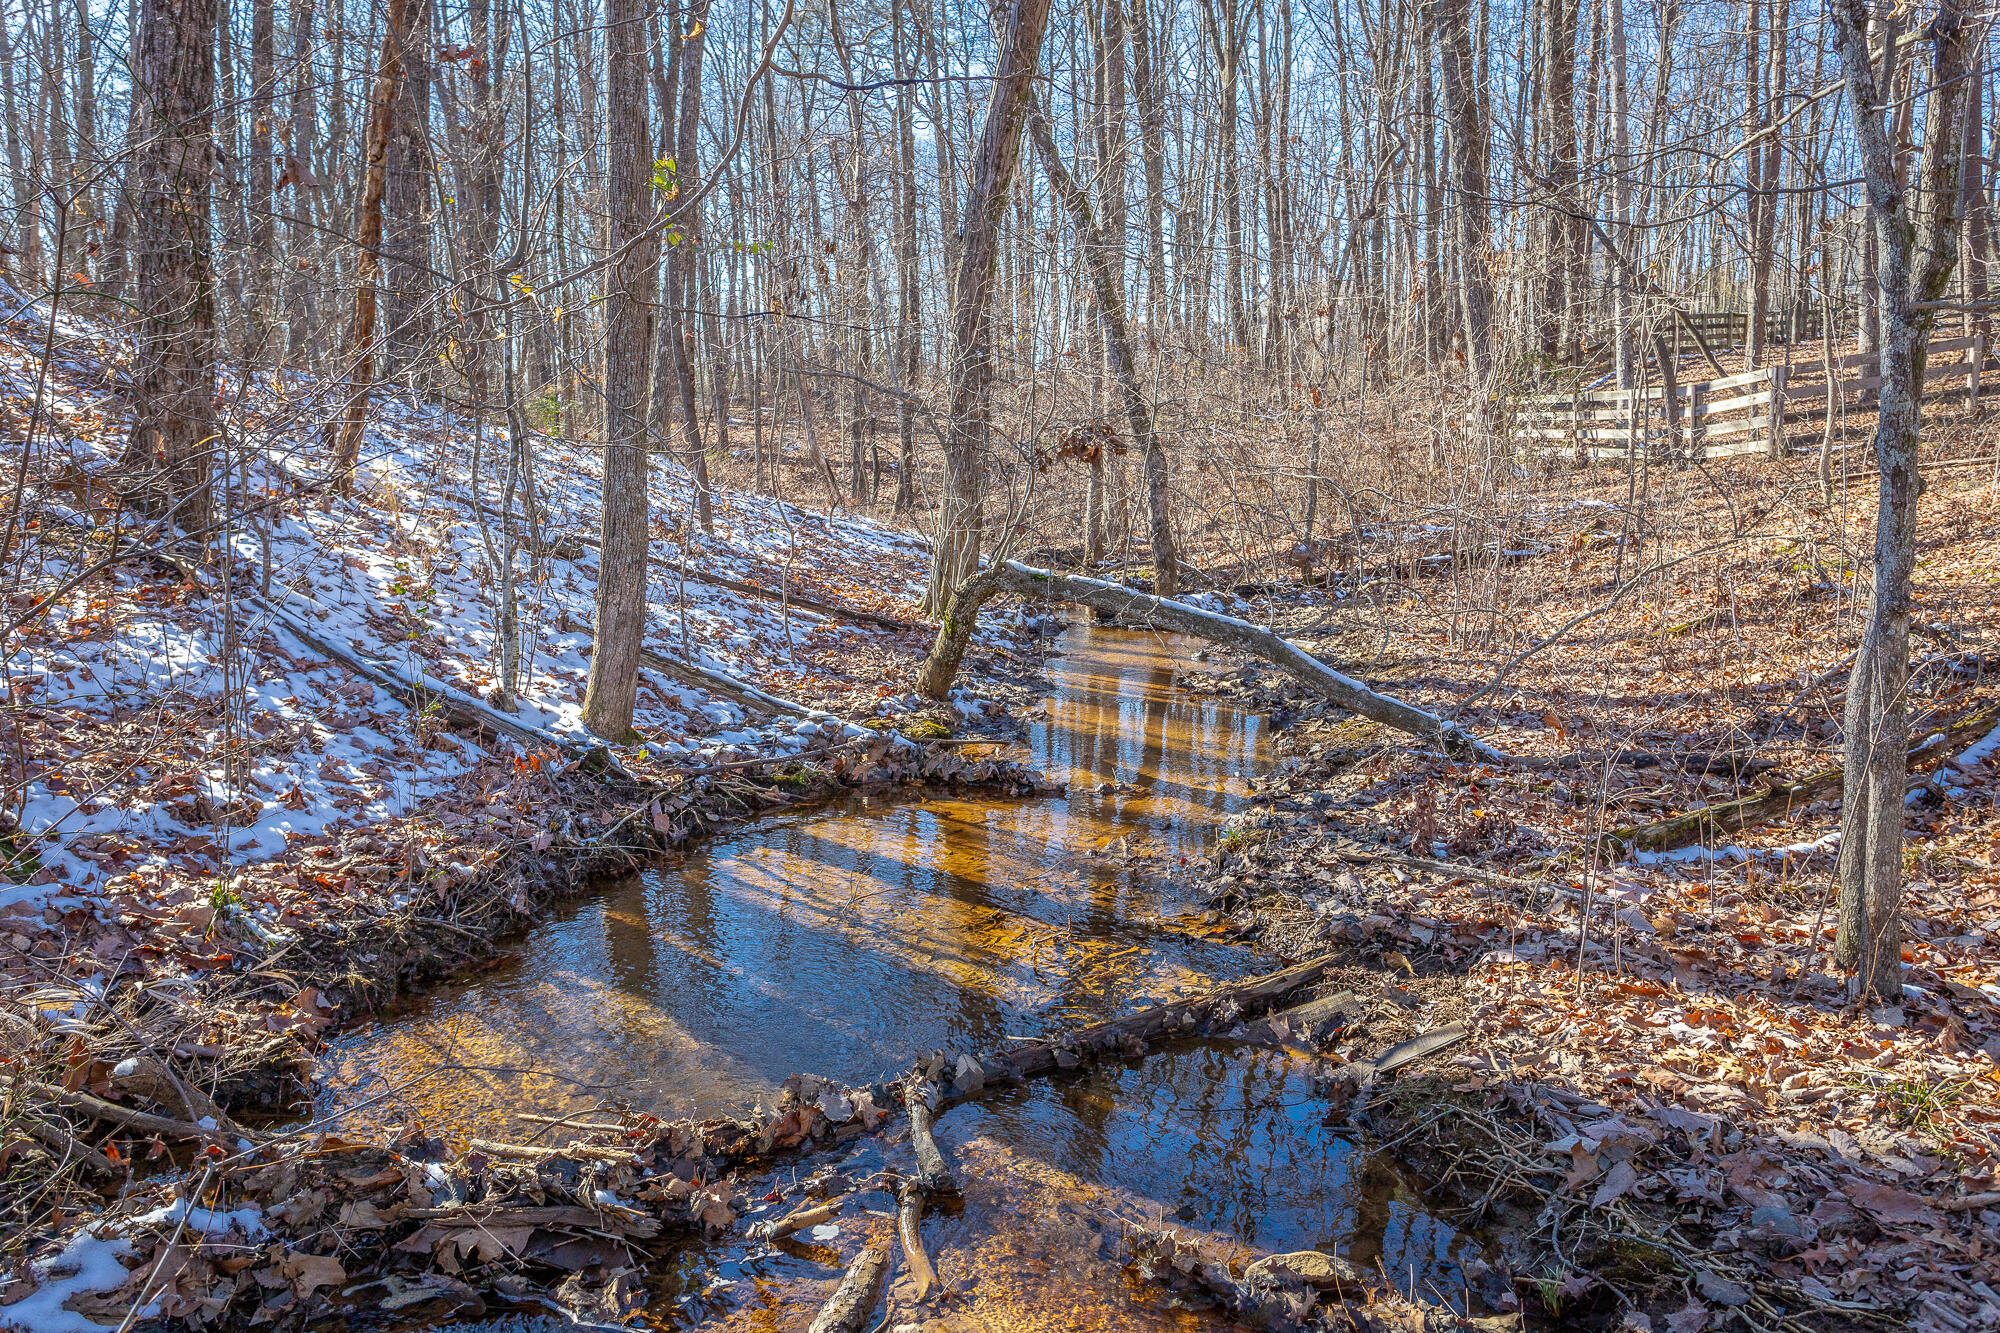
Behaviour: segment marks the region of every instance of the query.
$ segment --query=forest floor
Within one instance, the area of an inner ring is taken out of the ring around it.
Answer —
[[[1459,1022],[1468,1036],[1443,1073],[1408,1080],[1358,1113],[1385,1135],[1419,1146],[1479,1217],[1526,1209],[1524,1270],[1509,1274],[1526,1309],[1544,1315],[1637,1305],[1673,1333],[1726,1325],[1987,1328],[2000,1323],[2000,697],[1992,675],[2000,632],[2000,536],[1989,430],[1979,416],[1946,409],[1922,510],[1907,876],[1904,1004],[1890,1009],[1854,1007],[1832,956],[1840,788],[1822,781],[1746,825],[1669,820],[1837,770],[1844,644],[1851,642],[1855,544],[1869,541],[1874,488],[1862,482],[1826,507],[1806,459],[1656,476],[1651,520],[1626,527],[1624,477],[1605,467],[1572,478],[1504,587],[1442,573],[1365,598],[1293,595],[1267,610],[1281,632],[1380,689],[1447,714],[1525,765],[1461,764],[1335,709],[1263,662],[1243,661],[1206,688],[1281,718],[1278,768],[1255,809],[1234,816],[1205,872],[1211,930],[1255,941],[1282,961],[1335,951],[1378,970],[1382,1022],[1330,1056],[1334,1067],[1415,1032]],[[1659,566],[1664,574],[1621,602],[1611,598],[1618,567]],[[1681,575],[1671,562],[1701,548],[1720,551]],[[1523,660],[1516,654],[1568,626],[1561,638]],[[1644,537],[1620,556],[1621,529]]]
[[[712,534],[696,532],[683,479],[655,472],[657,657],[640,696],[641,743],[594,760],[579,719],[592,613],[594,460],[547,440],[536,481],[544,539],[520,592],[528,655],[516,739],[463,723],[492,692],[496,599],[482,518],[495,446],[431,406],[382,399],[353,497],[297,491],[325,387],[291,382],[225,386],[227,429],[262,446],[235,488],[275,501],[225,541],[232,562],[194,566],[115,513],[97,477],[120,449],[117,346],[90,324],[60,323],[43,379],[45,323],[12,304],[0,325],[0,421],[18,439],[39,399],[40,437],[15,499],[3,750],[17,775],[10,883],[0,889],[1,1325],[88,1330],[133,1310],[199,1325],[303,1322],[332,1295],[430,1315],[481,1308],[482,1295],[540,1297],[599,1320],[632,1314],[635,1279],[619,1258],[671,1231],[727,1232],[753,1207],[735,1165],[852,1140],[894,1114],[896,1091],[795,1080],[778,1109],[750,1119],[622,1124],[611,1141],[559,1151],[257,1128],[254,1112],[294,1093],[315,1042],[346,1017],[475,962],[596,871],[848,784],[934,781],[1028,791],[1035,775],[936,739],[1014,733],[1036,686],[1039,608],[995,608],[950,705],[915,698],[923,543],[888,525],[722,490]],[[1980,1329],[2000,1321],[2000,721],[1991,667],[2000,651],[2000,535],[1984,418],[1955,410],[1936,435],[1935,478],[1923,502],[1916,737],[1931,736],[1911,799],[1906,1003],[1878,1011],[1850,1007],[1830,958],[1837,788],[1817,787],[1757,825],[1605,837],[1818,774],[1837,762],[1839,700],[1873,492],[1849,450],[1830,506],[1807,459],[1630,475],[1546,466],[1492,541],[1437,517],[1364,534],[1351,568],[1319,588],[1280,584],[1249,608],[1218,592],[1203,601],[1269,622],[1346,672],[1456,720],[1524,765],[1465,765],[1333,710],[1260,662],[1190,664],[1181,681],[1274,718],[1281,763],[1200,869],[1208,906],[1183,927],[1252,943],[1277,966],[1322,959],[1371,1012],[1323,1046],[1231,1002],[1199,1016],[1215,1030],[1305,1050],[1322,1062],[1329,1114],[1425,1154],[1441,1189],[1515,1237],[1479,1289],[1500,1313],[1683,1333],[1715,1327]],[[1391,1082],[1357,1076],[1387,1046],[1460,1024],[1459,1044]],[[1027,1065],[1019,1052],[917,1071],[956,1098]],[[1442,1321],[1385,1290],[1352,1319]],[[1129,1032],[1051,1049],[1048,1064],[1127,1051]]]
[[[232,559],[203,562],[120,513],[103,477],[122,447],[122,346],[94,323],[61,319],[46,359],[47,321],[0,287],[0,422],[17,445],[39,420],[33,449],[12,490],[6,609],[20,619],[4,663],[3,746],[11,776],[0,898],[0,1240],[10,1268],[90,1198],[70,1191],[133,1170],[129,1154],[100,1153],[26,1105],[31,1088],[146,1100],[163,1063],[175,1090],[161,1108],[182,1127],[295,1100],[320,1036],[419,983],[474,967],[557,896],[719,826],[855,786],[919,783],[1036,791],[1039,777],[952,739],[1015,732],[1009,709],[1041,665],[1033,627],[990,617],[951,701],[932,704],[911,692],[929,637],[913,607],[927,560],[925,543],[887,526],[727,490],[716,493],[713,533],[698,532],[687,479],[656,463],[653,603],[661,625],[639,694],[636,744],[597,751],[579,716],[591,647],[596,465],[590,452],[543,439],[535,481],[541,545],[517,567],[524,665],[517,712],[492,710],[498,601],[484,512],[499,498],[490,463],[500,445],[433,406],[379,398],[352,497],[299,484],[305,421],[325,415],[324,385],[228,382],[220,398],[229,435],[256,445],[233,494],[274,497],[222,540]],[[124,1126],[158,1160],[174,1136],[141,1115]],[[0,1286],[0,1321],[35,1288],[25,1268]],[[526,730],[500,736],[481,716]]]

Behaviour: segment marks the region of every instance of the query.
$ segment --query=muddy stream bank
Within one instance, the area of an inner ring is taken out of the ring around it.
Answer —
[[[855,797],[758,821],[569,904],[498,965],[342,1035],[322,1062],[321,1112],[376,1100],[346,1133],[404,1130],[560,1143],[550,1119],[625,1108],[663,1117],[740,1113],[775,1106],[782,1080],[805,1070],[854,1086],[899,1078],[924,1051],[1005,1048],[1010,1039],[1079,1026],[1267,970],[1273,964],[1207,930],[1183,891],[1190,863],[1209,850],[1269,759],[1262,720],[1175,686],[1201,644],[1170,636],[1078,624],[1067,631],[1020,758],[1068,785],[1067,796],[1037,799]],[[995,1091],[942,1117],[937,1133],[960,1170],[964,1205],[924,1223],[955,1328],[1190,1328],[1214,1322],[1135,1280],[1095,1235],[1105,1215],[1154,1217],[1277,1251],[1321,1248],[1388,1275],[1403,1290],[1459,1309],[1482,1246],[1427,1209],[1400,1168],[1325,1119],[1306,1054],[1221,1042],[1190,1042],[1147,1057]],[[802,1328],[865,1241],[888,1228],[894,1201],[876,1194],[831,1227],[767,1245],[735,1237],[683,1247],[649,1273],[648,1325]],[[854,1180],[908,1165],[907,1131],[859,1139],[831,1168]]]

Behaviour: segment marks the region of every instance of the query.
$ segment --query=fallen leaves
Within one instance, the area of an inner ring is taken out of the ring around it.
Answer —
[[[1925,1199],[1907,1191],[1877,1184],[1858,1177],[1849,1176],[1841,1181],[1841,1188],[1846,1197],[1866,1211],[1878,1221],[1887,1226],[1921,1225],[1936,1222],[1938,1215]]]

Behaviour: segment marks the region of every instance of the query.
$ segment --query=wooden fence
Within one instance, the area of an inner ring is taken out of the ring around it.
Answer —
[[[1745,311],[1694,311],[1672,321],[1676,350],[1693,350],[1693,339],[1685,336],[1684,324],[1698,331],[1711,350],[1739,347],[1747,341],[1749,318]],[[1785,345],[1796,341],[1812,341],[1820,337],[1823,325],[1822,311],[1808,308],[1799,310],[1768,311],[1764,317],[1765,346]]]
[[[1704,346],[1712,353],[1744,346],[1750,319],[1743,310],[1730,311],[1692,311],[1672,317],[1668,334],[1676,361]],[[1766,312],[1765,321],[1765,346],[1772,347],[1819,339],[1824,327],[1824,312],[1816,308]],[[1581,342],[1564,357],[1564,363],[1582,371],[1611,366],[1615,350],[1609,338],[1595,342]]]
[[[1671,415],[1665,391],[1659,385],[1646,389],[1589,391],[1528,397],[1515,402],[1510,436],[1517,454],[1562,455],[1584,460],[1627,459],[1636,447],[1660,457],[1699,460],[1753,454],[1781,457],[1787,448],[1787,424],[1824,421],[1828,382],[1795,383],[1800,377],[1823,369],[1819,363],[1779,365],[1732,376],[1678,385]],[[1929,345],[1925,382],[1959,376],[1976,402],[1983,370],[2000,369],[2000,360],[1990,359],[1985,335],[1937,340]],[[1839,392],[1865,402],[1881,385],[1876,355],[1851,353],[1832,362],[1833,386]]]

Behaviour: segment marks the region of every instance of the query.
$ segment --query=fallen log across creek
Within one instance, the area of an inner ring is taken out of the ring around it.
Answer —
[[[1363,717],[1434,743],[1454,757],[1494,763],[1510,763],[1512,759],[1456,724],[1378,691],[1333,669],[1292,642],[1246,620],[1102,580],[1054,572],[1008,560],[980,572],[955,594],[919,689],[942,698],[968,641],[979,605],[999,592],[1085,605],[1109,615],[1124,616],[1254,654],[1282,668],[1324,698]]]
[[[951,1067],[952,1088],[938,1109],[966,1100],[992,1081],[1036,1077],[1110,1058],[1132,1058],[1146,1054],[1156,1042],[1215,1035],[1247,1018],[1259,1016],[1318,980],[1341,960],[1336,955],[1326,955],[1238,982],[1227,984],[1188,998],[1152,1006],[1121,1017],[1093,1024],[1069,1033],[1023,1040],[1006,1052],[962,1057]]]

